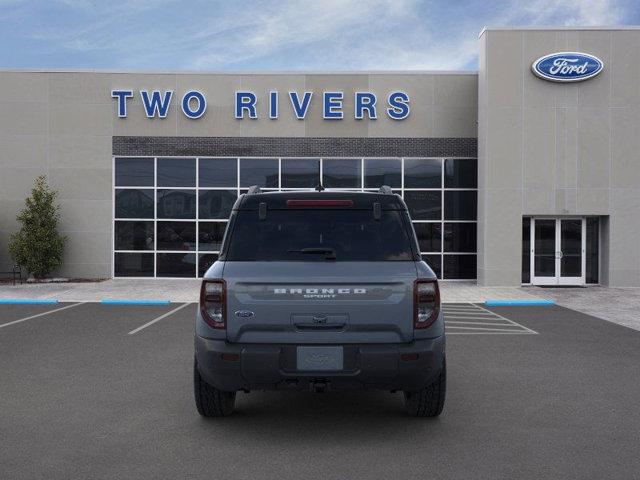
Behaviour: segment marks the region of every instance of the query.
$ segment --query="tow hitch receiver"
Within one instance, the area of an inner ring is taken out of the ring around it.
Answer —
[[[311,390],[315,393],[323,393],[327,390],[328,386],[328,382],[324,379],[315,379],[310,382]]]

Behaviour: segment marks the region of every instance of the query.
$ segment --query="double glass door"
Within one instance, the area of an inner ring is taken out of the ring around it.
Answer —
[[[585,255],[586,223],[584,218],[533,218],[532,222],[531,235],[531,283],[535,285],[585,285]]]

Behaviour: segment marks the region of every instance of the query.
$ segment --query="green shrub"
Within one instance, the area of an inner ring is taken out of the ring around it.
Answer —
[[[62,265],[64,247],[67,237],[59,234],[57,229],[60,217],[59,206],[56,202],[57,192],[50,189],[45,176],[38,176],[35,181],[31,194],[25,201],[25,207],[16,218],[21,224],[19,231],[10,236],[9,251],[15,263],[24,268],[36,278],[43,278],[55,269]]]

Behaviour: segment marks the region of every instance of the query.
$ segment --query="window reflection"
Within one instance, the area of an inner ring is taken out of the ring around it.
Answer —
[[[196,213],[195,207],[196,203],[195,190],[169,190],[159,189],[157,192],[157,212],[158,218],[195,219]]]

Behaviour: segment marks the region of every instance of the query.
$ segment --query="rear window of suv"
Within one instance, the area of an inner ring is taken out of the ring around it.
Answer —
[[[382,211],[380,220],[375,220],[372,210],[269,210],[265,220],[260,220],[257,211],[238,211],[235,217],[224,260],[235,261],[408,261],[413,260],[411,237],[413,233],[407,213],[403,211]]]

